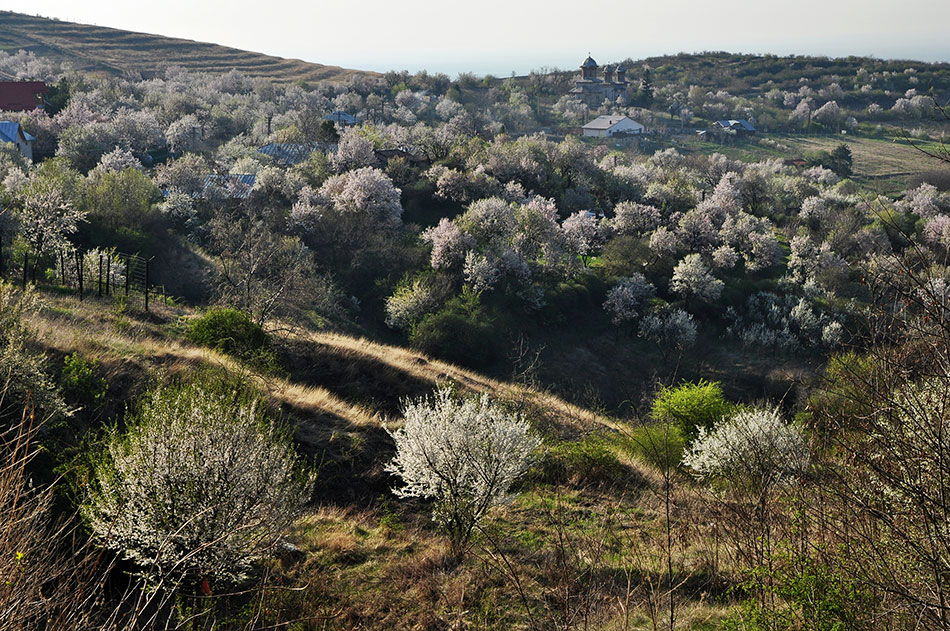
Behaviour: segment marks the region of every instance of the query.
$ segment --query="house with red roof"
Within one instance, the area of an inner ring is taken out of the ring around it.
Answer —
[[[43,81],[5,81],[0,83],[0,110],[7,111],[30,111],[38,108],[45,109],[45,97],[49,89]]]

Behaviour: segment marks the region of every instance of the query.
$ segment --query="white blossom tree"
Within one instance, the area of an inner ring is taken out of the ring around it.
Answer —
[[[432,249],[430,259],[430,264],[433,269],[457,269],[465,259],[466,254],[474,245],[474,239],[469,235],[462,232],[455,223],[446,218],[442,218],[437,226],[431,227],[424,231],[421,236],[422,240],[431,244]]]
[[[711,273],[699,254],[689,254],[680,261],[674,269],[670,287],[673,291],[687,299],[695,299],[701,302],[710,303],[718,299],[724,285],[723,281],[715,278]]]
[[[288,438],[263,417],[261,404],[234,394],[193,385],[176,388],[160,388],[150,393],[123,433],[113,430],[108,439],[103,457],[96,468],[94,489],[82,507],[97,540],[110,549],[117,550],[155,578],[201,580],[242,581],[254,563],[274,547],[308,500],[313,477],[303,472]]]
[[[614,324],[619,325],[634,319],[639,315],[639,311],[644,302],[654,296],[657,290],[641,273],[636,273],[629,277],[623,278],[612,288],[607,293],[604,308],[611,314]]]
[[[346,130],[341,136],[336,153],[330,154],[330,163],[336,172],[341,172],[374,166],[376,162],[373,143],[360,134],[358,129],[354,127]]]
[[[568,249],[581,258],[586,267],[590,259],[600,247],[604,244],[605,238],[604,232],[594,214],[589,211],[579,211],[566,218],[562,224],[562,229],[565,235]]]
[[[476,398],[458,399],[447,387],[438,389],[431,397],[408,401],[403,405],[404,425],[397,430],[386,428],[396,445],[396,454],[385,469],[403,481],[404,486],[393,491],[399,497],[420,497],[434,499],[433,518],[449,535],[455,556],[463,554],[475,529],[491,508],[509,500],[509,488],[531,465],[540,442],[531,432],[528,423],[519,416],[511,414],[491,402],[486,393]]]

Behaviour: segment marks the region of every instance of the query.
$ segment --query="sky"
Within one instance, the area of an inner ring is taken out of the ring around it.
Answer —
[[[853,55],[950,62],[950,0],[785,0],[677,0],[673,2],[619,2],[615,0],[562,1],[484,0],[469,2],[418,0],[267,0],[165,0],[156,3],[133,0],[0,0],[1,9],[71,21],[214,43],[277,56],[365,70],[425,70],[456,75],[460,72],[504,76],[548,68],[577,68],[589,52],[600,63],[682,52],[716,51],[841,56]]]

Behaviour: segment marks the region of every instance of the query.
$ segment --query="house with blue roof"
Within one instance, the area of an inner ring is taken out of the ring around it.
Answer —
[[[354,126],[359,124],[359,120],[356,116],[340,111],[336,111],[324,116],[324,120],[328,120],[343,126]]]
[[[755,133],[756,129],[749,121],[742,119],[731,119],[729,120],[720,120],[715,122],[713,126],[716,131],[728,131],[740,136],[743,135],[750,135]]]
[[[206,177],[199,197],[206,200],[241,199],[248,199],[256,181],[256,176],[252,174],[227,174],[221,175],[213,174]]]
[[[307,160],[313,152],[318,150],[324,153],[334,153],[337,149],[337,144],[325,143],[309,142],[307,143],[271,143],[258,148],[258,152],[272,157],[277,164],[288,166],[292,166],[298,164]]]
[[[20,153],[27,159],[32,162],[33,158],[33,143],[36,138],[24,131],[22,127],[19,123],[8,121],[0,121],[0,142],[11,143],[15,145]]]

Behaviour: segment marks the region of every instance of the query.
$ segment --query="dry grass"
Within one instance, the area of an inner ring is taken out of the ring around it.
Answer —
[[[139,74],[146,78],[163,74],[166,68],[176,65],[193,72],[221,73],[236,69],[248,76],[264,77],[280,83],[299,81],[320,81],[343,82],[355,75],[372,73],[277,57],[206,43],[48,19],[10,12],[0,12],[0,48],[12,52],[20,49],[32,51],[78,70],[122,75]]]
[[[170,375],[186,374],[200,368],[220,368],[231,374],[241,375],[255,381],[265,389],[277,403],[287,405],[303,415],[338,418],[353,426],[379,426],[379,418],[374,412],[341,399],[324,388],[300,385],[287,379],[257,373],[234,359],[215,350],[189,344],[152,321],[133,318],[109,308],[107,304],[90,301],[80,303],[74,299],[48,295],[46,301],[52,308],[32,316],[28,323],[47,349],[61,356],[76,352],[88,359],[97,360],[114,374],[128,370],[130,362],[146,372],[162,371]],[[158,306],[156,310],[156,320],[167,324],[193,314],[188,310]]]
[[[377,343],[370,340],[333,333],[305,333],[309,339],[338,353],[356,358],[368,358],[435,385],[442,382],[453,381],[464,390],[475,393],[487,392],[494,397],[529,406],[559,424],[572,426],[582,431],[588,431],[599,428],[617,429],[617,425],[608,418],[567,402],[552,394],[525,387],[519,384],[494,380],[477,373],[443,361],[434,359],[414,350]]]
[[[823,150],[830,151],[843,142],[851,147],[853,158],[853,169],[856,176],[877,179],[884,179],[912,175],[939,167],[941,162],[906,144],[884,140],[842,136],[844,137],[805,137],[783,138],[782,142],[789,145],[802,152]]]

